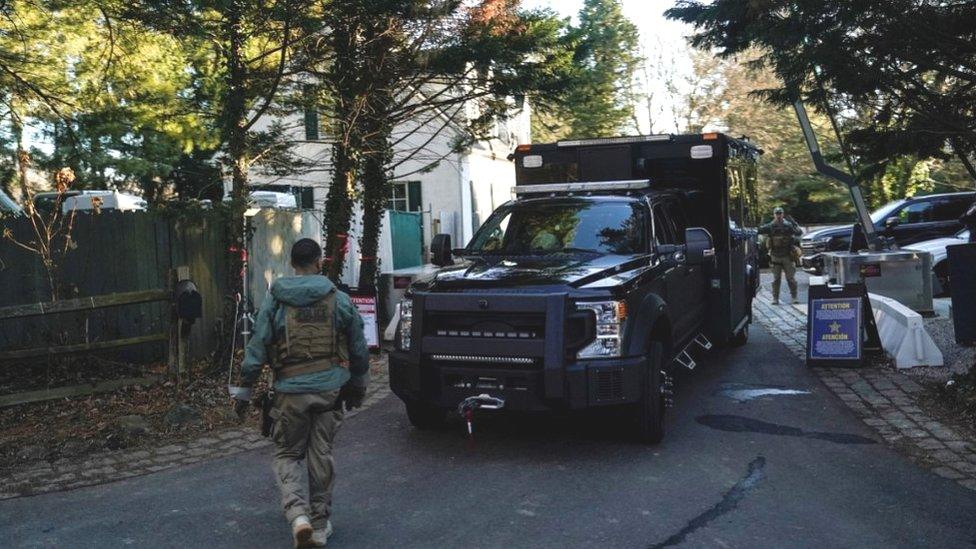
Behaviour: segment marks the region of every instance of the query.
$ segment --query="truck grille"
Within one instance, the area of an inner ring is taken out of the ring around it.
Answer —
[[[453,338],[497,339],[510,340],[515,339],[528,340],[534,340],[543,338],[545,331],[545,316],[535,314],[493,314],[451,313],[429,312],[424,324],[425,335]]]
[[[801,249],[804,255],[810,255],[823,252],[826,250],[826,244],[821,242],[805,241],[801,243]]]

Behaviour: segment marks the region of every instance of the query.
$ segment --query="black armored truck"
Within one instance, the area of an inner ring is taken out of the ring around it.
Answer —
[[[400,306],[394,348],[390,356],[390,382],[393,392],[404,401],[410,421],[420,429],[441,425],[449,411],[466,402],[509,411],[575,410],[616,405],[631,417],[637,438],[652,443],[663,438],[665,410],[671,405],[674,368],[695,366],[691,351],[696,347],[742,345],[747,341],[758,277],[755,219],[757,212],[756,163],[762,151],[748,141],[716,134],[660,135],[594,139],[519,146],[512,158],[516,171],[515,198],[495,210],[464,248],[452,249],[448,235],[436,235],[431,244],[432,262],[442,268],[412,285]]]

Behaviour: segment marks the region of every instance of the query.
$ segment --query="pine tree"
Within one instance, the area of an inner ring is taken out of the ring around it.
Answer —
[[[255,124],[279,103],[295,76],[305,73],[300,47],[322,31],[321,5],[311,0],[282,0],[269,4],[249,2],[244,0],[130,0],[114,6],[111,15],[120,20],[134,22],[177,41],[198,57],[193,67],[205,67],[194,75],[201,80],[193,88],[201,94],[195,99],[209,125],[214,128],[219,139],[219,156],[230,175],[231,189],[228,211],[227,238],[229,243],[226,290],[229,298],[225,310],[225,341],[230,341],[230,336],[236,328],[234,296],[242,292],[242,257],[239,251],[244,242],[244,215],[247,205],[249,171],[263,163],[284,169],[296,163],[289,156],[280,126],[272,126],[268,131],[256,131]],[[287,157],[272,160],[276,154]]]
[[[763,53],[761,63],[773,69],[783,84],[765,91],[766,99],[787,105],[800,96],[818,108],[828,108],[844,115],[841,121],[860,178],[867,179],[884,171],[889,163],[903,156],[944,159],[953,154],[976,180],[976,6],[971,2],[918,2],[910,0],[841,0],[826,2],[811,0],[765,3],[749,0],[681,1],[666,14],[697,26],[691,42],[698,47],[715,48],[720,55],[732,56],[757,46]]]
[[[586,0],[579,14],[579,25],[572,31],[577,42],[573,60],[579,73],[579,80],[569,93],[566,103],[571,110],[565,113],[570,116],[568,136],[580,138],[605,136],[619,134],[633,117],[634,101],[634,78],[641,61],[638,52],[639,35],[636,26],[623,14],[620,0]]]

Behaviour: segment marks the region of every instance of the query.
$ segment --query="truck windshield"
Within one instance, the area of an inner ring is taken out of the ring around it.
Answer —
[[[628,255],[646,252],[645,223],[645,211],[638,202],[619,201],[599,202],[584,200],[561,200],[549,202],[532,202],[518,203],[500,208],[476,234],[467,250],[473,253],[496,254],[513,254],[595,253]]]

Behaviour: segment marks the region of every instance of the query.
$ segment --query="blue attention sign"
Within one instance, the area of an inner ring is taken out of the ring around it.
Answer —
[[[862,343],[861,338],[861,298],[837,298],[811,299],[808,351],[808,358],[812,360],[860,360]]]

